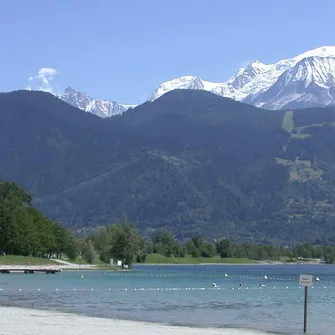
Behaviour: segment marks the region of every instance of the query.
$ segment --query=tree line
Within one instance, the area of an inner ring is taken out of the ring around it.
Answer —
[[[29,256],[52,257],[59,258],[65,253],[72,256],[75,252],[76,241],[71,232],[65,228],[59,223],[49,219],[40,211],[32,206],[33,197],[14,182],[0,181],[0,255],[8,254]]]
[[[225,258],[245,258],[258,261],[283,261],[292,262],[297,260],[304,261],[311,259],[320,259],[327,263],[335,263],[335,246],[331,246],[303,244],[298,246],[288,246],[245,244],[234,243],[228,239],[223,239],[211,242],[199,237],[194,237],[185,242],[177,241],[169,231],[155,231],[150,238],[145,239],[140,236],[135,228],[127,222],[125,217],[119,225],[112,225],[102,229],[99,233],[88,238],[96,254],[100,256],[100,260],[104,262],[109,262],[109,257],[114,256],[130,265],[133,262],[141,263],[145,262],[147,254],[159,254],[173,258],[183,257],[204,258],[218,257]]]
[[[183,242],[178,241],[170,232],[165,230],[153,232],[150,237],[144,237],[140,235],[135,226],[129,223],[125,215],[118,223],[104,227],[95,234],[84,238],[77,238],[59,223],[49,219],[40,211],[32,206],[33,197],[17,184],[5,181],[0,181],[0,254],[14,254],[18,255],[61,258],[64,253],[70,259],[78,261],[78,257],[84,261],[92,264],[97,262],[108,263],[111,258],[121,261],[129,266],[135,263],[145,263],[147,254],[159,254],[169,257],[190,257],[197,258],[201,257],[244,258],[255,260],[269,260],[278,261],[284,258],[288,261],[299,259],[319,258],[328,263],[335,263],[335,246],[327,245],[316,245],[304,244],[292,247],[288,246],[248,244],[239,244],[227,239],[209,241],[197,236]]]
[[[146,244],[144,240],[132,225],[128,223],[125,217],[117,224],[108,226],[95,235],[84,238],[75,237],[72,232],[64,227],[58,222],[49,219],[40,211],[32,206],[33,196],[15,183],[0,180],[0,255],[18,255],[51,258],[60,258],[64,255],[70,259],[76,261],[81,260],[90,263],[95,263],[99,258],[101,262],[108,263],[110,258],[122,260],[124,264],[132,264],[134,259],[139,262],[143,261],[143,257]]]
[[[187,255],[194,257],[210,257],[219,256],[222,258],[245,258],[259,261],[266,260],[279,261],[285,259],[288,261],[314,259],[321,259],[328,263],[333,263],[335,260],[335,245],[318,245],[304,244],[296,246],[260,245],[259,244],[235,243],[228,239],[223,239],[211,242],[199,237],[194,237],[184,243],[179,242],[175,240],[171,233],[167,231],[157,231],[153,233],[147,249],[148,253],[158,253],[170,257],[184,257]]]

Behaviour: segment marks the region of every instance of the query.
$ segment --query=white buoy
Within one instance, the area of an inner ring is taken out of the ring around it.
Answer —
[[[227,277],[228,277],[228,274],[226,272],[224,276]]]
[[[265,274],[264,279],[265,280],[269,279],[268,278]]]

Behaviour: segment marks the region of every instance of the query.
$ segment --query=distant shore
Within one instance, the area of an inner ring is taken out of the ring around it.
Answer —
[[[34,334],[63,335],[75,335],[79,334],[84,335],[89,335],[93,334],[98,335],[109,333],[121,335],[145,335],[149,334],[156,335],[265,335],[270,333],[261,332],[244,329],[206,328],[200,328],[173,326],[155,323],[104,318],[90,317],[75,314],[65,313],[9,307],[0,307],[0,312],[2,320],[1,325],[1,335],[15,335],[19,334],[23,335]]]
[[[187,263],[137,263],[133,265],[136,266],[188,266],[256,266],[277,265],[324,265],[327,263],[319,262],[256,262],[254,263],[191,263],[193,264]]]
[[[256,266],[279,265],[321,265],[326,264],[319,259],[314,259],[303,261],[296,260],[291,262],[279,261],[258,261],[242,258],[232,258],[222,259],[218,257],[209,258],[207,259],[203,257],[199,258],[193,258],[189,257],[181,258],[171,258],[155,254],[150,254],[145,263],[134,263],[133,266],[141,267],[146,266]],[[59,269],[67,271],[82,271],[93,270],[116,271],[129,271],[129,270],[102,264],[90,264],[74,263],[62,260],[38,258],[21,256],[0,256],[0,269],[10,266],[36,267],[37,266],[53,267]]]

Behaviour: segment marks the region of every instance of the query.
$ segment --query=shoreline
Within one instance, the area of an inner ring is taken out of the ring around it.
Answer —
[[[108,318],[88,316],[77,314],[54,311],[22,308],[18,307],[4,307],[0,306],[0,311],[3,321],[1,325],[1,335],[32,334],[38,334],[59,335],[64,334],[71,335],[84,334],[91,335],[92,333],[96,335],[105,334],[108,332],[116,333],[119,335],[145,335],[149,334],[156,335],[255,335],[265,335],[276,334],[255,330],[251,330],[243,328],[226,328],[177,326],[161,323],[154,323],[142,321],[136,321],[113,318]]]
[[[184,266],[228,266],[226,267],[234,266],[232,267],[241,266],[257,266],[290,266],[297,265],[301,266],[312,265],[332,265],[320,262],[305,262],[301,263],[295,262],[290,262],[286,263],[282,262],[258,262],[256,263],[137,263],[133,264],[133,269],[135,268],[161,266],[169,266],[173,267]],[[100,271],[123,272],[128,272],[133,270],[131,269],[126,269],[112,268],[108,266],[104,267],[93,265],[83,265],[79,266],[59,264],[55,265],[34,265],[28,264],[14,265],[6,265],[0,264],[0,270],[11,268],[18,268],[23,267],[27,270],[37,268],[44,268],[48,269],[54,268],[59,269],[62,271]]]
[[[294,262],[286,262],[288,263],[282,262],[258,262],[254,263],[137,263],[132,266],[257,266],[290,265],[333,265],[320,262],[300,262],[302,263]]]
[[[33,269],[39,267],[43,267],[47,269],[55,268],[65,272],[74,271],[78,272],[83,271],[95,271],[118,272],[131,272],[133,269],[146,267],[170,267],[178,267],[186,266],[184,267],[201,266],[207,266],[205,267],[214,266],[225,266],[229,267],[244,266],[252,267],[265,266],[292,266],[297,265],[301,266],[314,265],[320,266],[325,265],[331,265],[333,264],[317,263],[253,263],[255,264],[247,263],[236,264],[228,263],[203,263],[193,264],[187,263],[183,264],[167,263],[138,263],[134,264],[132,269],[118,269],[105,267],[91,266],[78,268],[80,267],[56,266],[46,266],[22,265],[18,266],[14,265],[0,265],[0,270],[7,269],[11,267],[16,268],[24,267],[26,270]],[[14,272],[19,272],[18,270]]]

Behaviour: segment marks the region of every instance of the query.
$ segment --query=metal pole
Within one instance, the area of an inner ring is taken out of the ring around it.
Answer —
[[[305,287],[304,304],[304,334],[308,333],[307,332],[307,306],[308,292],[308,288],[306,285]]]

